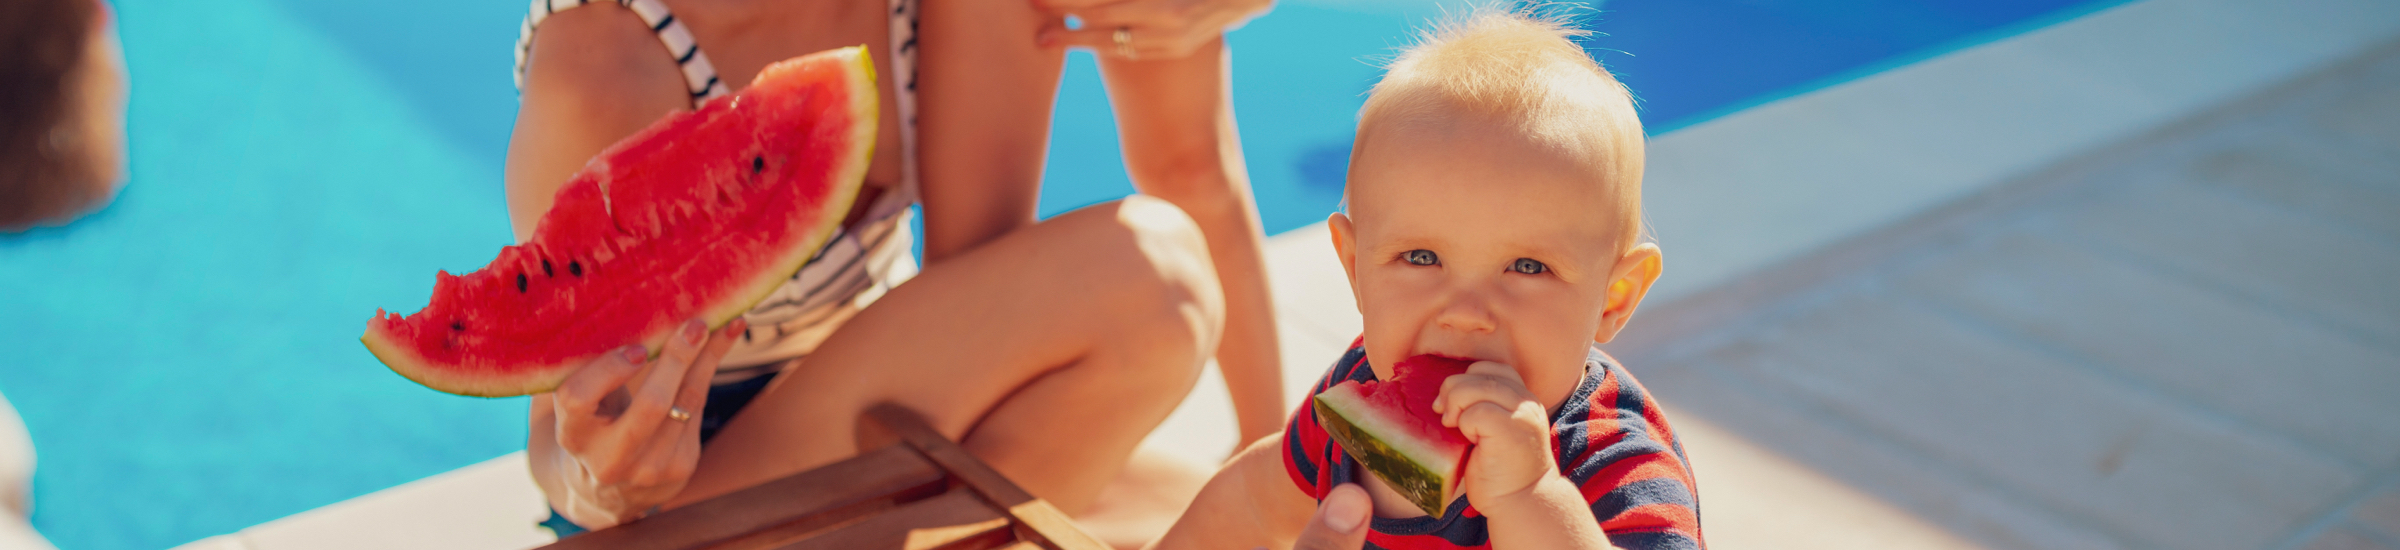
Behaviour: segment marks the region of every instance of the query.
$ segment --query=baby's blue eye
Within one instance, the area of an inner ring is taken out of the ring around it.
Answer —
[[[1528,274],[1540,274],[1546,272],[1547,268],[1546,265],[1538,261],[1527,258],[1519,258],[1512,263],[1511,270],[1519,273]]]
[[[1426,266],[1436,265],[1438,262],[1438,257],[1434,252],[1427,250],[1417,249],[1404,252],[1401,258],[1413,265]]]

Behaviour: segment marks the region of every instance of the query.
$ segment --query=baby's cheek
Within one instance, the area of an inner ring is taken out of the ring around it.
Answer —
[[[1529,356],[1518,370],[1532,396],[1550,410],[1559,408],[1586,376],[1585,360],[1594,344],[1588,333],[1576,333],[1572,321],[1550,326],[1547,334],[1538,334],[1538,342],[1525,342],[1525,349],[1542,350]]]

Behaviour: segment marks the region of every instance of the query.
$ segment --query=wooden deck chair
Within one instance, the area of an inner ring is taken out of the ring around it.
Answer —
[[[560,550],[615,549],[741,550],[759,549],[1060,550],[1101,550],[1108,547],[1070,523],[1069,517],[1047,502],[1033,497],[930,428],[914,411],[888,404],[873,408],[861,424],[862,441],[895,442],[856,457],[628,523],[563,540],[542,548]]]

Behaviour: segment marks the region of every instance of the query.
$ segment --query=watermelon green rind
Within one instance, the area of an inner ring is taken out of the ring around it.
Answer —
[[[435,366],[436,362],[414,352],[413,348],[400,343],[383,331],[369,330],[361,339],[372,355],[397,373],[419,384],[463,395],[482,397],[507,397],[547,391],[556,388],[573,370],[558,368],[546,368],[534,369],[542,374],[531,376],[502,377],[476,376],[465,373],[447,372]],[[379,308],[377,319],[390,315]]]
[[[854,201],[870,162],[878,118],[874,68],[864,46],[823,52],[781,62],[762,70],[752,89],[784,85],[769,82],[784,73],[820,73],[807,76],[841,78],[847,105],[832,105],[824,112],[848,116],[846,147],[825,161],[829,169],[823,181],[832,182],[818,202],[787,221],[808,225],[787,227],[788,246],[772,247],[768,257],[732,258],[706,249],[737,248],[724,240],[763,240],[746,234],[702,243],[688,257],[727,261],[709,264],[725,270],[748,270],[722,287],[717,299],[670,309],[690,312],[678,315],[654,310],[638,331],[614,333],[639,335],[602,346],[586,340],[582,350],[543,364],[478,364],[469,356],[461,362],[444,362],[419,352],[422,342],[410,342],[408,337],[426,329],[415,325],[438,321],[410,319],[379,310],[361,340],[376,358],[406,378],[441,391],[473,396],[502,397],[550,391],[580,366],[617,347],[639,341],[656,355],[685,319],[697,317],[718,328],[769,296],[805,264],[840,225]],[[673,139],[651,139],[683,125],[706,124],[702,117],[722,117],[746,107],[740,101],[786,101],[790,98],[750,99],[747,92],[712,101],[697,111],[673,115],[603,151],[577,179],[598,178],[597,186],[569,184],[560,190],[559,204],[570,202],[570,192],[582,192],[587,203],[596,199],[606,213],[583,212],[586,219],[562,220],[559,207],[544,217],[531,242],[506,248],[486,271],[514,268],[525,274],[534,261],[551,259],[542,247],[545,233],[568,232],[566,239],[618,241],[599,245],[596,254],[618,255],[639,244],[626,240],[623,216],[632,216],[636,230],[660,230],[691,218],[716,214],[743,215],[738,207],[729,213],[708,200],[731,204],[722,189],[672,189],[688,193],[678,205],[611,205],[610,197],[617,194],[660,193],[656,186],[608,190],[608,174],[649,167],[638,157],[625,167],[610,166],[609,159],[625,156],[675,157],[708,153],[709,142],[690,146]],[[444,273],[437,276],[437,304],[448,286],[464,286],[463,278]],[[577,268],[596,277],[609,268],[608,256],[595,256],[587,267]],[[583,306],[582,311],[604,310],[622,300],[615,296],[599,296],[602,306]],[[650,267],[680,274],[702,268],[687,265]],[[669,163],[668,168],[707,169],[711,166]],[[613,225],[617,231],[592,234],[591,227]],[[667,302],[695,299],[686,293],[668,297]],[[845,58],[830,66],[821,59],[826,57]],[[809,83],[790,84],[806,94]],[[520,277],[517,287],[522,294],[526,281]],[[560,336],[569,340],[591,333]]]
[[[1319,394],[1313,401],[1313,408],[1330,436],[1347,452],[1390,487],[1431,516],[1441,516],[1450,501],[1457,495],[1462,472],[1464,448],[1457,449],[1457,455],[1439,452],[1406,438],[1378,437],[1374,433],[1395,433],[1389,428],[1383,431],[1368,427],[1377,424],[1372,414],[1360,412],[1365,404],[1352,392],[1336,395],[1338,387]]]
[[[1433,517],[1443,515],[1449,502],[1458,496],[1466,456],[1472,445],[1457,428],[1444,426],[1432,405],[1447,377],[1465,372],[1471,361],[1422,354],[1395,363],[1389,380],[1345,381],[1315,395],[1311,407],[1330,436],[1379,479]]]

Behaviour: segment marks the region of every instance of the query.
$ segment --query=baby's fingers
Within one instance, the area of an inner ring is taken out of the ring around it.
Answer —
[[[1466,373],[1494,377],[1512,382],[1521,387],[1525,384],[1523,379],[1516,369],[1508,365],[1493,361],[1478,361],[1471,364]]]
[[[1440,393],[1435,400],[1435,411],[1442,414],[1444,426],[1459,427],[1461,412],[1480,403],[1489,403],[1506,410],[1513,410],[1521,404],[1532,400],[1530,393],[1521,382],[1513,378],[1506,379],[1483,374],[1470,373],[1453,376],[1445,380]]]
[[[1486,402],[1478,402],[1457,411],[1452,415],[1456,420],[1454,424],[1470,442],[1480,443],[1489,437],[1507,433],[1513,418],[1513,411],[1496,403]]]

